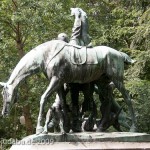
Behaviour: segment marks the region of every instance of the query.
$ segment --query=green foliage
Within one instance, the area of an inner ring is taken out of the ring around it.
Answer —
[[[136,58],[135,58],[137,62],[136,61],[135,65],[130,68],[127,72],[128,78],[132,79],[137,78],[139,78],[143,80],[148,80],[149,82],[150,78],[150,50],[149,50],[139,53],[139,56],[138,54]]]
[[[136,48],[137,49],[143,49],[147,50],[150,49],[150,43],[149,39],[150,35],[150,14],[149,16],[150,12],[150,8],[148,9],[143,13],[139,19],[139,26],[137,27],[137,31],[135,35],[134,36],[134,40],[132,42],[132,47]]]
[[[132,97],[133,103],[135,108],[137,123],[137,127],[139,132],[143,132],[150,133],[150,118],[149,120],[150,116],[150,82],[146,80],[134,80],[129,82],[128,82],[127,86],[129,90]]]

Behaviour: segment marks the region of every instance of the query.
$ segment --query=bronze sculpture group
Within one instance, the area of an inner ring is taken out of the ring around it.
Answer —
[[[80,115],[78,100],[79,91],[83,91],[84,95],[84,101],[82,107],[82,116],[87,109],[91,106],[91,113],[84,126],[84,129],[88,131],[92,130],[96,121],[96,105],[93,99],[93,92],[96,91],[102,104],[100,109],[102,116],[101,120],[97,124],[97,131],[105,131],[108,127],[112,125],[119,131],[121,131],[120,124],[130,129],[131,131],[135,131],[135,116],[130,96],[124,86],[123,81],[124,63],[131,64],[135,62],[126,54],[105,46],[100,46],[92,47],[91,43],[91,39],[88,34],[87,17],[86,13],[82,9],[76,8],[71,8],[71,14],[75,16],[75,21],[71,38],[69,44],[66,34],[62,34],[58,36],[58,40],[49,41],[38,46],[26,54],[19,62],[13,71],[9,79],[6,83],[0,82],[3,87],[2,96],[3,94],[3,106],[2,115],[8,114],[12,105],[14,102],[18,87],[21,82],[31,75],[41,71],[45,74],[50,83],[43,95],[41,96],[39,113],[36,131],[37,134],[42,133],[48,133],[48,125],[51,120],[60,127],[62,133],[69,132],[71,128],[75,132],[80,132],[83,119]],[[119,116],[123,115],[122,107],[120,107],[113,97],[113,90],[114,86],[120,91],[125,101],[128,106],[131,117],[132,124],[130,128],[127,124],[123,123],[119,120]],[[53,92],[57,92],[56,100],[48,112],[46,122],[44,128],[42,126],[42,116],[44,109],[44,105]],[[63,87],[67,84],[70,87],[72,104],[72,110],[69,110],[66,100],[66,96],[68,89]],[[69,111],[72,113],[72,121],[70,124]]]

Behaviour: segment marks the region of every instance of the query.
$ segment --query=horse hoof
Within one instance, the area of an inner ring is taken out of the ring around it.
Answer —
[[[45,129],[41,126],[36,128],[36,133],[37,135],[43,132],[44,130]]]
[[[66,132],[61,132],[62,135],[66,135]]]
[[[97,129],[96,132],[103,132],[99,129]]]
[[[42,134],[48,134],[48,131],[43,131]]]
[[[104,132],[104,129],[102,128],[97,128],[96,132]]]
[[[82,131],[81,127],[75,127],[77,128],[73,127],[72,130],[74,132],[82,132]]]
[[[137,130],[135,126],[131,126],[130,131],[131,132],[137,132]]]

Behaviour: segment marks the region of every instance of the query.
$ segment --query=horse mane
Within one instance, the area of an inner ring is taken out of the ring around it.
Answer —
[[[87,18],[87,13],[82,10],[83,9],[79,8],[77,9],[81,12],[81,16],[83,16]]]

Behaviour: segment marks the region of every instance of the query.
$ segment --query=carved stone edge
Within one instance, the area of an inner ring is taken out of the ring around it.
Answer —
[[[80,133],[73,133],[65,134],[63,135],[59,133],[55,134],[54,133],[44,134],[36,135],[36,134],[28,136],[22,139],[21,141],[25,143],[31,142],[32,143],[48,142],[103,142],[107,141],[116,142],[150,142],[150,134],[143,133],[139,133],[121,132],[104,133],[90,132],[82,132]]]

